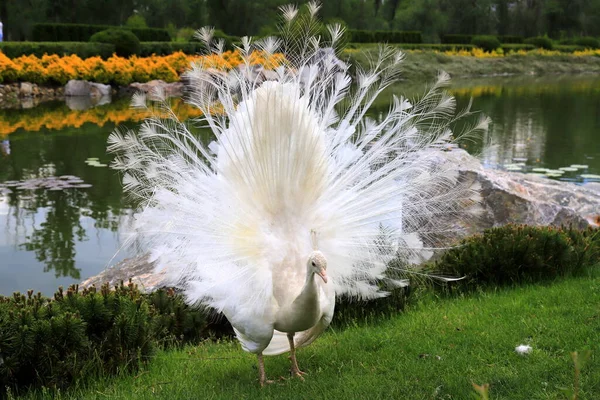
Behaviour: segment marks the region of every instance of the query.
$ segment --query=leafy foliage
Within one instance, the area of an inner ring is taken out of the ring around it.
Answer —
[[[511,225],[486,230],[483,234],[474,236],[464,240],[461,245],[444,253],[434,264],[428,267],[429,270],[466,278],[453,285],[463,288],[472,289],[480,285],[501,285],[550,280],[560,277],[580,274],[600,259],[600,231],[590,229],[583,231],[569,228],[539,227]]]
[[[471,43],[485,51],[490,52],[497,49],[501,47],[500,41],[494,36],[476,36],[472,38]]]
[[[140,50],[140,41],[132,32],[122,29],[109,29],[98,32],[91,36],[90,42],[106,43],[114,45],[116,54],[122,57],[127,57],[139,54]]]
[[[207,336],[206,314],[199,310],[192,310],[171,290],[160,290],[150,295],[143,295],[131,281],[128,285],[120,284],[112,290],[106,284],[98,291],[94,287],[81,291],[74,285],[65,292],[60,287],[52,300],[30,291],[25,295],[16,293],[11,297],[0,297],[0,388],[10,387],[16,389],[34,386],[61,388],[88,375],[99,373],[110,374],[124,369],[134,370],[150,357],[157,345],[165,347],[187,343],[194,343]]]

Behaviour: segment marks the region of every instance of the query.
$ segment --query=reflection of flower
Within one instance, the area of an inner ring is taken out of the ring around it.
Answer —
[[[66,107],[55,109],[40,113],[24,113],[23,118],[15,119],[13,114],[7,114],[6,118],[0,113],[0,136],[9,134],[21,129],[28,131],[38,131],[43,128],[54,130],[63,129],[69,127],[79,128],[86,123],[91,123],[100,126],[102,126],[109,122],[117,125],[123,122],[130,121],[136,122],[147,118],[148,114],[142,110],[130,108],[127,102],[120,106],[110,105],[83,110],[71,110]],[[173,105],[180,120],[184,120],[201,115],[199,110],[184,103],[178,99],[173,101]],[[6,150],[10,153],[10,148],[7,144]],[[2,146],[2,153],[6,151]]]

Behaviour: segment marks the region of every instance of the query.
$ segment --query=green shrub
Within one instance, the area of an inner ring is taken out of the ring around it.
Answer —
[[[445,34],[440,36],[442,44],[470,44],[472,41],[473,36],[471,35],[457,34]]]
[[[75,54],[82,58],[87,58],[95,56],[99,56],[105,59],[111,56],[115,51],[115,46],[107,43],[66,42],[0,42],[0,49],[8,58],[16,58],[25,55],[34,55],[40,58],[45,54],[70,55]]]
[[[349,30],[350,38],[351,42],[358,43],[422,43],[422,37],[421,32],[417,31],[379,31],[357,30]]]
[[[109,29],[118,29],[119,27],[104,25],[73,24],[51,23],[39,23],[32,25],[32,41],[41,42],[88,42],[95,33]],[[164,29],[146,28],[123,28],[131,31],[142,41],[171,41],[168,31]]]
[[[587,49],[597,49],[600,47],[600,43],[597,38],[591,37],[581,37],[574,40],[574,44],[580,46],[581,46]]]
[[[564,276],[579,274],[599,259],[600,231],[590,229],[586,231],[565,228],[507,225],[502,227],[488,229],[482,234],[465,239],[459,246],[444,253],[428,270],[455,276],[466,276],[463,280],[456,282],[456,286],[472,289],[480,285],[500,285],[549,280]]]
[[[498,40],[503,44],[521,44],[523,43],[524,37],[523,36],[513,35],[499,35],[500,36],[497,36]]]
[[[127,57],[139,54],[140,50],[140,40],[130,31],[122,29],[107,29],[109,30],[102,31],[95,34],[90,38],[90,42],[106,43],[114,45],[116,54],[123,57]]]
[[[487,52],[491,52],[501,47],[501,43],[495,36],[487,35],[486,36],[482,35],[483,36],[473,36],[471,43]]]
[[[134,370],[151,355],[157,345],[165,347],[187,343],[196,343],[212,334],[212,327],[208,326],[205,312],[188,307],[180,296],[172,290],[159,290],[149,295],[143,295],[131,282],[127,285],[120,284],[112,290],[105,284],[98,292],[94,287],[80,291],[74,285],[65,292],[60,288],[52,300],[29,292],[26,296],[16,293],[11,297],[0,297],[0,398],[7,387],[15,390],[42,386],[54,388],[63,388],[80,379],[90,376],[110,374],[122,370]],[[230,332],[231,328],[222,322],[221,332]]]
[[[147,299],[153,310],[153,339],[162,347],[179,346],[188,343],[197,343],[211,335],[212,333],[207,321],[208,313],[197,309],[193,309],[186,304],[181,296],[175,294],[174,290],[170,289],[161,289],[147,295]]]
[[[552,50],[554,45],[551,39],[545,36],[540,36],[538,37],[533,37],[525,39],[524,42],[526,44],[531,44],[538,48],[544,48],[542,49]]]

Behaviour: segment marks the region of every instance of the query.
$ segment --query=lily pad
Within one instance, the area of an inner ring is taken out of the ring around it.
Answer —
[[[574,164],[569,167],[580,169],[586,169],[590,166],[587,165],[575,164]]]
[[[582,174],[579,176],[585,179],[600,179],[600,175],[592,174]]]
[[[574,172],[578,170],[578,168],[572,167],[560,167],[559,170],[567,172]]]

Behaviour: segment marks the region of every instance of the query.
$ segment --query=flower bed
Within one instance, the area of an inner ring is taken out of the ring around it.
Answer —
[[[220,55],[201,56],[187,55],[182,52],[176,52],[170,55],[164,56],[136,57],[125,58],[114,55],[106,60],[99,57],[93,57],[82,59],[76,55],[63,56],[53,55],[45,55],[39,58],[34,55],[24,56],[12,59],[0,52],[0,83],[18,82],[19,81],[40,84],[56,84],[63,85],[72,79],[86,80],[100,83],[124,86],[134,82],[143,82],[158,79],[168,82],[174,82],[178,80],[183,72],[194,62],[199,62],[207,64],[213,68],[227,70],[234,68],[243,63],[242,59],[238,51],[228,51]],[[262,52],[254,52],[250,58],[250,64],[255,65],[262,65],[268,68],[273,68],[281,64],[284,59],[280,53],[267,57]]]

